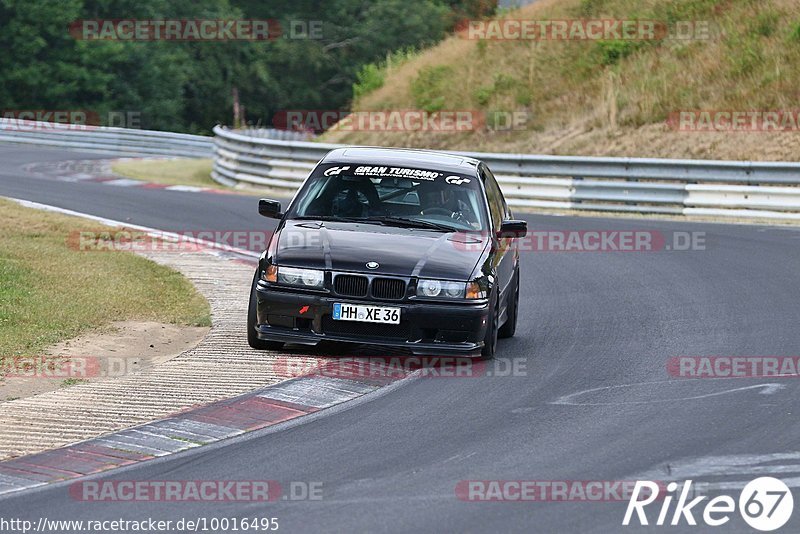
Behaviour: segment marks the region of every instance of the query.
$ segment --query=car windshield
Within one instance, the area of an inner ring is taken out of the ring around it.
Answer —
[[[288,218],[374,222],[374,223],[449,231],[477,231],[486,229],[486,212],[483,192],[477,177],[423,169],[373,165],[329,165],[318,168],[299,194]]]

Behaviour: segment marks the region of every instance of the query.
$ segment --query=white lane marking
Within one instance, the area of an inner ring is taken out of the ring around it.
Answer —
[[[765,388],[759,394],[766,395],[770,395],[775,393],[780,390],[785,389],[785,384],[767,384]],[[792,375],[786,375],[789,376],[794,376]]]
[[[260,258],[261,254],[256,252],[234,247],[211,241],[177,234],[177,233],[164,231],[149,227],[127,223],[58,207],[11,197],[1,197],[15,202],[25,207],[68,215],[80,217],[96,221],[109,226],[136,230],[144,232],[151,237],[172,241],[179,240],[205,247],[211,252],[216,250],[221,251],[231,252],[256,258]]]
[[[750,466],[772,462],[798,462],[798,471],[800,471],[800,452],[793,451],[791,452],[760,454],[744,454],[709,456],[684,459],[669,464],[670,473],[679,476],[687,474],[693,474],[699,476],[711,474],[719,474],[719,468]]]
[[[790,487],[800,487],[800,476],[782,477],[782,473],[800,475],[800,452],[790,452],[763,454],[749,454],[710,456],[666,462],[661,466],[631,475],[630,480],[641,480],[681,481],[691,479],[705,491],[737,490],[742,488],[750,481],[755,478],[772,475],[780,479]],[[719,480],[718,477],[736,476],[735,480]],[[711,476],[712,480],[703,480]]]
[[[143,185],[147,183],[143,181],[133,179],[121,178],[119,179],[109,180],[102,182],[104,185],[121,186],[126,187]]]
[[[774,465],[752,466],[740,466],[734,467],[721,465],[709,466],[701,473],[686,466],[671,467],[670,477],[674,479],[691,479],[695,477],[720,476],[747,475],[752,475],[753,479],[759,476],[776,475],[783,473],[800,474],[800,464]]]
[[[770,383],[760,384],[736,388],[693,396],[637,401],[595,402],[577,402],[572,399],[595,392],[649,385],[662,384],[680,384],[698,380],[708,380],[706,379],[688,379],[679,381],[669,380],[607,386],[592,388],[563,396],[549,403],[556,405],[587,406],[637,405],[642,404],[651,404],[702,399],[756,389],[761,389],[760,393],[769,395],[785,388],[784,384]]]
[[[759,476],[754,476],[753,478],[745,480],[735,480],[716,482],[703,482],[700,488],[706,493],[714,492],[737,491],[741,490],[750,482]],[[800,488],[800,477],[794,477],[784,478],[777,476],[775,476],[790,488]]]
[[[176,185],[172,186],[169,186],[163,189],[172,191],[193,192],[202,192],[206,190],[206,188],[204,188],[193,186],[189,186]]]
[[[459,454],[452,456],[441,462],[443,464],[445,464],[455,460],[462,461],[466,460],[476,455],[478,451],[475,451],[468,454]]]
[[[84,173],[76,173],[57,178],[62,181],[73,182],[88,180],[95,178],[95,175]]]

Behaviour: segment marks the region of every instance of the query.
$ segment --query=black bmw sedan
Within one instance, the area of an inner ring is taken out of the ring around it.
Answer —
[[[428,151],[357,147],[332,150],[320,161],[283,213],[280,201],[260,200],[259,213],[280,220],[267,250],[262,254],[252,285],[247,322],[249,346],[258,349],[280,349],[284,343],[315,345],[323,341],[365,344],[406,350],[416,355],[494,356],[498,337],[512,337],[516,331],[519,295],[519,252],[516,238],[527,235],[526,221],[514,220],[496,180],[484,162],[465,157]]]

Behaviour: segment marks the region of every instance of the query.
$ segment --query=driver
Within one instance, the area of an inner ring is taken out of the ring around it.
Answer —
[[[459,206],[454,194],[449,188],[442,188],[439,184],[423,182],[418,186],[417,191],[420,203],[420,214],[424,215],[429,214],[442,213],[445,211],[449,212],[449,216],[453,217],[456,212],[459,211]]]
[[[469,226],[476,227],[478,223],[475,216],[468,203],[463,201],[464,192],[458,191],[453,188],[434,183],[422,183],[418,186],[417,191],[420,201],[420,215],[444,215]]]

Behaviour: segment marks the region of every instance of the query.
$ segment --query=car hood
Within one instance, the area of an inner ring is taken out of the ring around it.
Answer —
[[[423,229],[394,227],[371,224],[308,221],[287,221],[276,237],[278,245],[274,248],[275,262],[280,265],[332,270],[430,278],[468,280],[488,243],[488,236],[475,233],[454,232],[447,233]],[[372,270],[365,268],[367,262],[378,262],[379,268]]]

